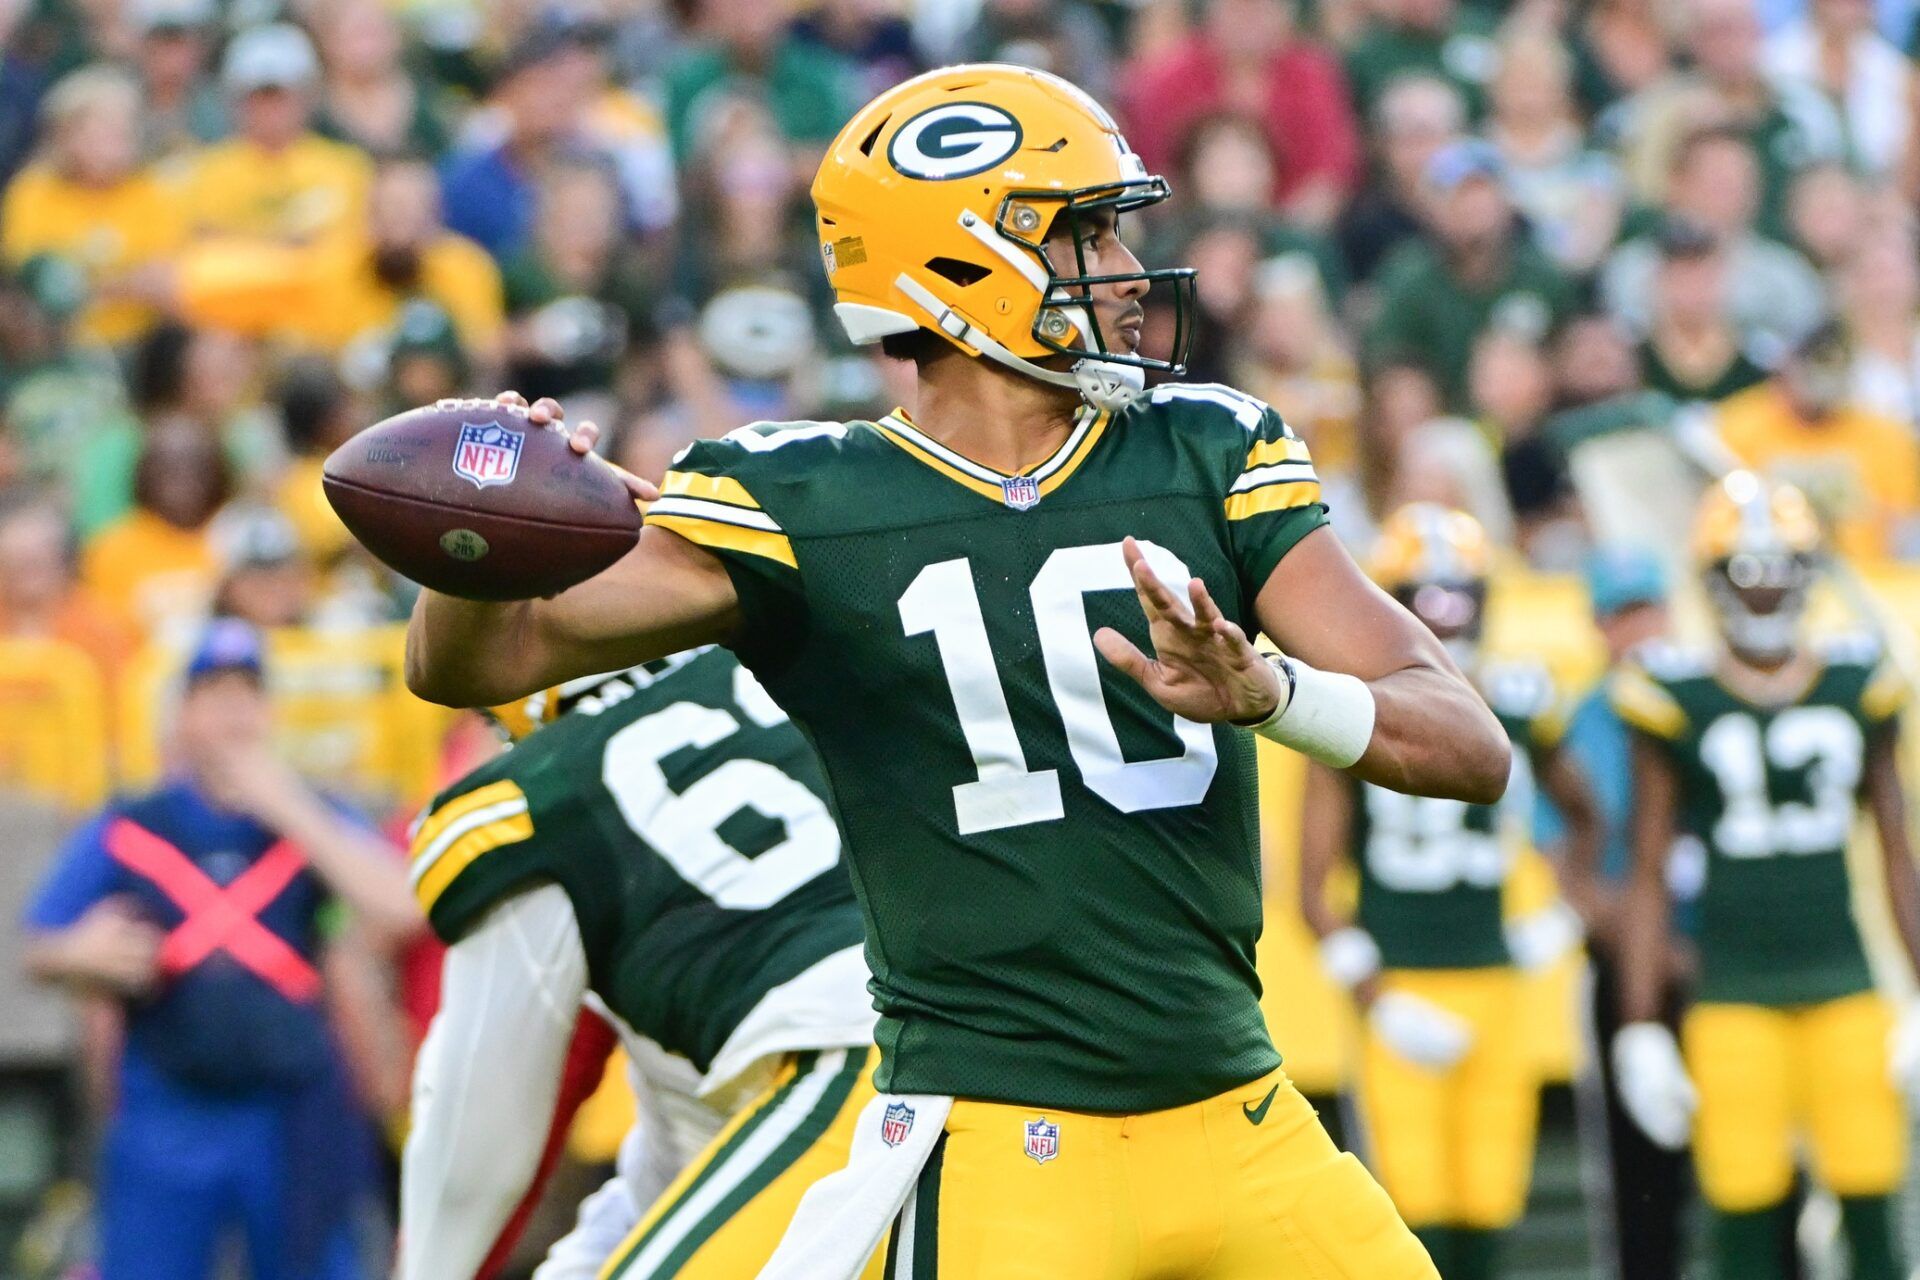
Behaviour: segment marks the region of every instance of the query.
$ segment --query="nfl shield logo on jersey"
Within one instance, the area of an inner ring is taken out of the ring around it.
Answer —
[[[915,1114],[913,1108],[903,1103],[889,1103],[885,1110],[882,1123],[882,1138],[887,1147],[896,1147],[907,1138],[913,1124]]]
[[[1038,482],[1030,476],[1014,476],[1003,479],[1003,494],[1006,505],[1015,510],[1026,510],[1036,505],[1041,498]]]
[[[1025,1154],[1041,1165],[1057,1156],[1059,1147],[1059,1126],[1042,1118],[1025,1122]]]
[[[524,440],[524,433],[509,430],[497,423],[472,424],[464,423],[461,427],[453,458],[453,470],[480,488],[508,484],[514,479]]]

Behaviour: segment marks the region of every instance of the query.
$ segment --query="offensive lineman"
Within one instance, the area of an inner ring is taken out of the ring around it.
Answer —
[[[1358,1161],[1338,1154],[1284,1074],[1263,1026],[1252,959],[1261,910],[1251,742],[1234,721],[1375,783],[1486,803],[1504,791],[1510,752],[1498,724],[1428,631],[1364,578],[1329,531],[1306,448],[1269,407],[1224,387],[1171,384],[1143,392],[1145,371],[1183,368],[1185,334],[1167,361],[1137,354],[1145,290],[1164,282],[1190,319],[1191,271],[1144,271],[1119,238],[1118,216],[1166,197],[1094,101],[1056,76],[1003,65],[969,65],[932,72],[887,91],[859,113],[831,147],[814,185],[824,259],[849,336],[916,362],[919,414],[866,423],[758,424],[690,447],[667,477],[637,549],[607,572],[551,601],[485,604],[424,593],[409,631],[409,683],[424,698],[452,704],[499,703],[560,680],[712,641],[730,645],[815,744],[829,777],[865,922],[882,1060],[848,1168],[810,1192],[766,1276],[850,1277],[899,1213],[886,1267],[893,1276],[990,1277],[1432,1277],[1432,1264]],[[1269,663],[1247,639],[1258,628],[1290,655]],[[558,407],[541,403],[527,421],[557,427]]]
[[[730,1280],[755,1273],[772,1252],[803,1188],[845,1162],[853,1121],[871,1094],[872,1022],[859,920],[817,761],[787,717],[729,653],[708,648],[535,695],[558,718],[436,797],[413,838],[412,882],[434,930],[449,945],[441,1005],[416,1069],[414,1121],[404,1158],[400,1280],[470,1280],[534,1177],[545,1134],[526,1119],[549,1114],[583,997],[618,1028],[632,1064],[641,1121],[621,1148],[619,1176],[584,1204],[578,1228],[551,1252],[538,1280],[590,1280],[603,1269],[626,1280]],[[725,1126],[730,1141],[694,1158]]]
[[[1878,829],[1889,902],[1908,960],[1920,968],[1920,902],[1896,757],[1899,715],[1912,697],[1908,684],[1873,639],[1855,636],[1813,644],[1801,632],[1808,592],[1818,574],[1819,528],[1799,491],[1737,471],[1706,494],[1696,523],[1694,551],[1719,630],[1718,651],[1652,648],[1617,674],[1612,699],[1634,733],[1634,871],[1623,907],[1622,1027],[1611,1046],[1621,1094],[1631,1117],[1656,1143],[1678,1149],[1691,1133],[1699,1182],[1712,1213],[1716,1277],[1759,1280],[1782,1276],[1792,1227],[1786,1220],[1796,1149],[1804,1140],[1818,1181],[1839,1198],[1854,1280],[1891,1280],[1906,1273],[1896,1259],[1892,1198],[1907,1161],[1906,1114],[1899,1091],[1920,1085],[1920,1006],[1898,1016],[1875,988],[1853,909],[1847,850],[1862,805]],[[1666,863],[1676,834],[1705,845],[1707,873],[1699,904],[1699,986],[1683,1024],[1684,1052],[1656,1017],[1668,929]]]
[[[1358,1094],[1370,1164],[1446,1280],[1489,1280],[1497,1273],[1500,1236],[1523,1212],[1531,1173],[1540,1083],[1526,1037],[1513,1033],[1522,1011],[1523,973],[1545,969],[1580,941],[1580,921],[1563,901],[1505,922],[1502,896],[1531,818],[1532,788],[1516,783],[1497,807],[1406,795],[1354,779],[1310,763],[1304,799],[1301,862],[1303,912],[1321,941],[1322,964],[1367,1010]],[[1560,720],[1551,675],[1535,663],[1490,660],[1479,651],[1492,553],[1481,525],[1465,513],[1422,501],[1402,508],[1384,521],[1371,558],[1374,580],[1430,627],[1479,686],[1514,742],[1525,745],[1526,770],[1566,816],[1569,845],[1592,847],[1600,837],[1592,796],[1578,767],[1559,750]],[[1326,880],[1335,863],[1350,856],[1359,873],[1358,912],[1351,921],[1335,914],[1327,900]]]

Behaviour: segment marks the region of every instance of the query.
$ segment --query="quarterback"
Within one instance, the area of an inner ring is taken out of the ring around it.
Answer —
[[[1634,733],[1634,871],[1624,908],[1623,1025],[1611,1046],[1621,1095],[1633,1120],[1656,1142],[1678,1149],[1691,1134],[1701,1190],[1712,1212],[1716,1276],[1731,1280],[1782,1278],[1793,1227],[1785,1218],[1796,1153],[1805,1147],[1816,1180],[1839,1199],[1855,1280],[1893,1280],[1907,1272],[1896,1260],[1893,1195],[1903,1182],[1908,1129],[1901,1093],[1920,1085],[1920,1006],[1896,1013],[1875,988],[1854,910],[1848,848],[1862,807],[1877,827],[1888,902],[1909,963],[1920,966],[1920,901],[1896,756],[1899,716],[1912,696],[1906,681],[1872,636],[1842,636],[1815,643],[1802,634],[1803,610],[1819,569],[1820,530],[1799,491],[1736,471],[1708,493],[1698,515],[1694,549],[1722,641],[1716,649],[1651,648],[1617,674],[1612,699]],[[1676,834],[1704,846],[1706,876],[1699,903],[1697,989],[1678,1043],[1656,1017],[1668,929],[1666,865]]]
[[[887,91],[858,113],[829,148],[813,187],[824,262],[849,336],[915,362],[918,408],[869,422],[758,423],[687,449],[664,479],[636,549],[609,570],[553,600],[486,604],[423,593],[409,630],[408,681],[426,699],[472,706],[712,641],[730,646],[819,750],[865,922],[881,1060],[847,1168],[809,1192],[766,1276],[852,1276],[897,1215],[886,1267],[899,1277],[1432,1277],[1432,1264],[1360,1163],[1338,1153],[1283,1073],[1261,1017],[1253,956],[1261,915],[1251,729],[1392,788],[1491,803],[1505,790],[1510,750],[1498,723],[1431,634],[1361,573],[1328,530],[1308,451],[1269,406],[1225,387],[1170,383],[1145,391],[1147,371],[1180,372],[1186,334],[1164,360],[1138,352],[1144,293],[1163,284],[1188,314],[1192,272],[1143,269],[1120,237],[1124,213],[1166,198],[1097,103],[1061,79],[1015,66],[967,65],[931,72]],[[1259,629],[1287,654],[1269,661],[1248,639]],[[539,404],[530,418],[560,430],[557,405]]]
[[[1498,807],[1409,795],[1363,783],[1316,763],[1308,767],[1301,846],[1302,904],[1308,923],[1320,937],[1323,965],[1367,1010],[1358,1092],[1369,1162],[1447,1280],[1488,1280],[1496,1273],[1500,1232],[1520,1218],[1530,1179],[1540,1083],[1527,1038],[1512,1030],[1522,1014],[1523,972],[1546,968],[1578,943],[1583,928],[1569,906],[1557,901],[1521,918],[1504,919],[1504,892],[1531,819],[1532,788],[1516,782]],[[1384,522],[1371,559],[1374,579],[1434,631],[1478,685],[1514,742],[1525,746],[1520,778],[1532,777],[1563,813],[1578,866],[1600,839],[1595,809],[1583,773],[1558,747],[1563,725],[1551,675],[1537,663],[1492,659],[1479,652],[1492,549],[1474,517],[1433,503],[1413,503]],[[1345,858],[1358,870],[1358,911],[1351,920],[1336,914],[1326,892],[1329,872]]]
[[[641,1121],[620,1150],[619,1176],[584,1204],[578,1227],[551,1251],[538,1280],[592,1280],[605,1269],[628,1280],[729,1280],[756,1272],[771,1254],[802,1190],[846,1162],[853,1122],[871,1094],[873,1020],[858,916],[817,760],[786,716],[727,651],[704,649],[535,695],[517,728],[552,721],[442,793],[419,822],[413,841],[412,884],[435,932],[448,944],[441,1005],[416,1068],[414,1119],[403,1161],[400,1280],[471,1280],[534,1176],[545,1134],[526,1119],[552,1113],[561,1067],[583,999],[618,1030],[629,1056]]]

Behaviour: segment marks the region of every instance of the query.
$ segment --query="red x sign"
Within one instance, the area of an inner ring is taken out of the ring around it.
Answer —
[[[161,972],[171,978],[193,969],[216,951],[223,951],[296,1004],[317,999],[321,989],[321,977],[299,952],[260,922],[257,914],[275,900],[304,868],[304,859],[292,845],[282,840],[223,889],[174,845],[124,817],[110,824],[105,837],[106,851],[123,865],[146,878],[181,909],[186,918],[166,936],[159,954]]]

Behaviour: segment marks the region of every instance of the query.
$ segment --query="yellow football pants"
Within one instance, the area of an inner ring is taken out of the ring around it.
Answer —
[[[600,1280],[743,1280],[755,1276],[772,1255],[807,1188],[847,1164],[856,1120],[874,1093],[871,1076],[879,1058],[878,1049],[811,1052],[794,1055],[763,1094],[741,1110],[662,1195],[603,1267]],[[878,1280],[883,1259],[877,1253],[861,1280]]]
[[[886,1280],[1428,1280],[1438,1280],[1433,1265],[1363,1165],[1334,1147],[1310,1106],[1280,1071],[1188,1107],[1135,1115],[1103,1115],[958,1100],[886,1247]]]
[[[1789,1191],[1799,1141],[1809,1149],[1813,1174],[1826,1189],[1841,1197],[1888,1194],[1902,1183],[1907,1155],[1906,1108],[1889,1077],[1888,1053],[1893,1014],[1887,1002],[1873,991],[1814,1005],[1788,1008],[1706,1002],[1693,1007],[1682,1025],[1685,1059],[1699,1096],[1693,1153],[1703,1193],[1710,1205],[1727,1212],[1748,1212],[1778,1203]]]
[[[1443,1226],[1497,1229],[1512,1225],[1523,1212],[1532,1169],[1540,1086],[1530,1047],[1519,1031],[1524,981],[1514,968],[1451,970],[1391,970],[1381,976],[1382,991],[1406,991],[1452,1013],[1470,1025],[1474,1036],[1467,1054],[1451,1068],[1437,1071],[1402,1058],[1370,1031],[1364,1037],[1358,1094],[1371,1164],[1403,1218],[1414,1227]]]

